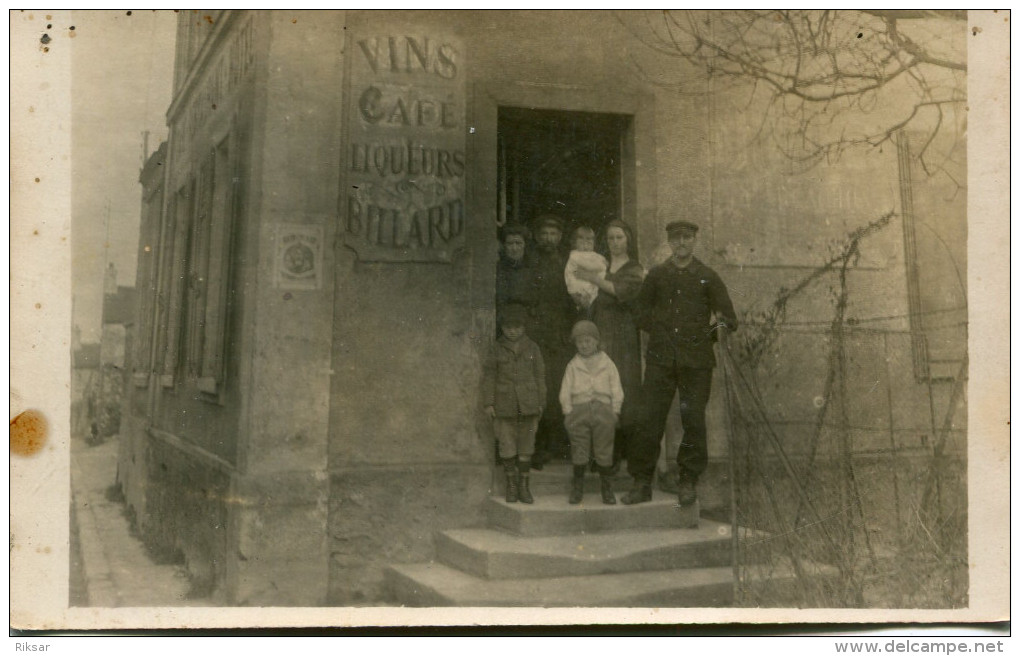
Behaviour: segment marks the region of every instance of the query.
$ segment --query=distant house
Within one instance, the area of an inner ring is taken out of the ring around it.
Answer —
[[[99,369],[100,365],[101,344],[97,343],[82,343],[73,353],[73,362],[72,367],[77,370],[92,370]]]
[[[119,434],[122,406],[128,373],[125,367],[126,355],[132,351],[136,313],[137,295],[134,288],[117,285],[117,271],[114,263],[109,263],[104,275],[104,289],[100,343],[81,343],[80,328],[75,327],[72,343],[72,435],[95,441]]]
[[[96,415],[96,389],[98,385],[100,366],[101,344],[92,342],[81,343],[81,329],[75,325],[72,334],[71,407],[71,435],[75,438],[91,437],[91,427]]]

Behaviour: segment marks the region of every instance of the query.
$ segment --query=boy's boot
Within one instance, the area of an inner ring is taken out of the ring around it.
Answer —
[[[571,491],[569,497],[569,503],[574,505],[581,503],[583,496],[583,485],[586,467],[585,465],[573,465],[573,475]]]
[[[506,488],[505,501],[508,503],[513,503],[518,501],[518,475],[516,463],[516,457],[512,458],[502,458],[503,465],[506,478]]]
[[[651,481],[644,478],[635,478],[633,484],[632,488],[621,500],[623,504],[628,505],[651,501],[652,496],[651,487]]]
[[[530,460],[520,459],[518,464],[519,474],[518,499],[521,503],[529,504],[533,504],[534,500],[529,488],[529,478]]]
[[[617,503],[612,487],[613,466],[600,466],[599,468],[601,487],[601,496],[603,504],[614,505]]]

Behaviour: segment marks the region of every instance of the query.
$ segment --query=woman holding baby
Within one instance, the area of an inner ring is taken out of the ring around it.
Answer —
[[[641,379],[641,343],[636,321],[634,304],[646,273],[637,258],[637,244],[631,227],[619,219],[607,223],[605,234],[609,254],[608,266],[605,270],[578,268],[574,274],[580,280],[594,284],[598,289],[590,308],[591,319],[599,329],[602,350],[611,358],[619,373],[624,394],[624,401],[614,447],[614,467],[618,467],[620,460],[626,457],[625,448],[638,420]]]

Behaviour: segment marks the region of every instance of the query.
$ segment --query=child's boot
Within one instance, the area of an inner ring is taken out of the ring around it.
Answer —
[[[522,503],[529,504],[533,504],[534,500],[529,488],[529,479],[530,459],[525,459],[521,458],[518,463],[519,476],[518,495],[518,500]]]
[[[614,505],[617,503],[612,487],[613,466],[600,466],[599,468],[601,487],[601,496],[603,504]]]
[[[574,465],[573,470],[572,488],[569,497],[569,503],[573,505],[580,504],[583,498],[583,484],[586,467],[586,465]]]
[[[518,501],[518,475],[516,463],[516,457],[511,458],[502,458],[503,465],[506,478],[506,488],[505,501],[508,503],[513,503]]]

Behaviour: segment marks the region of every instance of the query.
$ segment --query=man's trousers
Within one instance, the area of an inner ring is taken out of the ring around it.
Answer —
[[[675,394],[679,393],[679,406],[683,431],[683,438],[677,453],[678,473],[681,479],[696,482],[707,466],[706,408],[711,391],[712,369],[664,365],[650,362],[646,365],[645,378],[642,386],[641,421],[627,454],[629,473],[637,480],[650,481],[654,473],[660,450],[660,445],[670,408]]]

